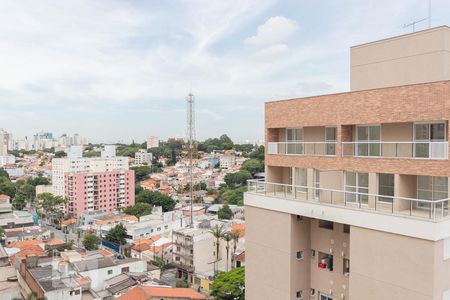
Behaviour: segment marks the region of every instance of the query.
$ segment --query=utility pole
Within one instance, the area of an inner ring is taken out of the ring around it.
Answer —
[[[191,91],[188,95],[186,99],[187,103],[187,141],[188,145],[189,163],[190,190],[190,227],[193,227],[193,151],[195,135],[195,100],[194,96]]]

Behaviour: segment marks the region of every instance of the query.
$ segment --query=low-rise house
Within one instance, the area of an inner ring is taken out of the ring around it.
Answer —
[[[33,226],[31,227],[13,228],[4,230],[5,246],[17,241],[32,240],[49,240],[51,237],[51,230],[38,226]]]
[[[170,287],[150,286],[138,286],[133,288],[116,299],[119,300],[159,300],[163,299],[172,300],[198,300],[207,299],[207,297],[191,289],[187,288],[174,288]]]
[[[10,202],[10,197],[7,195],[1,194],[0,197],[0,214],[7,213],[11,213],[12,211],[12,205]]]
[[[18,228],[34,226],[35,224],[35,220],[33,219],[33,215],[27,212],[21,211],[14,211],[11,213],[4,213],[0,215],[0,225],[3,229],[14,228]]]
[[[109,257],[104,257],[97,259],[83,260],[73,263],[73,267],[76,272],[82,276],[90,278],[91,282],[91,288],[95,291],[99,291],[105,289],[105,281],[114,277],[122,273],[135,272],[147,272],[147,263],[138,259],[133,258],[117,259]]]

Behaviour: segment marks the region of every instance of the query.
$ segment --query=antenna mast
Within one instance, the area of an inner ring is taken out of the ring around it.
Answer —
[[[188,94],[186,99],[187,103],[187,137],[186,137],[188,145],[189,163],[190,189],[190,227],[193,227],[193,151],[195,136],[195,98],[192,92]]]

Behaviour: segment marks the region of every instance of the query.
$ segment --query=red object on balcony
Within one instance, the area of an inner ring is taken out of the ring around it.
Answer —
[[[328,266],[327,265],[323,263],[319,263],[318,266],[320,268],[324,269]]]

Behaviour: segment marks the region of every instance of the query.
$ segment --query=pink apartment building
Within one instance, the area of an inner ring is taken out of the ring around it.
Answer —
[[[112,170],[114,171],[96,172],[69,172],[64,174],[65,188],[65,196],[68,200],[65,213],[77,218],[82,213],[90,211],[103,211],[108,212],[134,205],[135,201],[135,178],[133,170]]]

